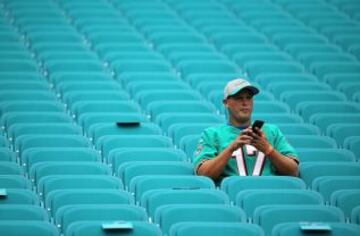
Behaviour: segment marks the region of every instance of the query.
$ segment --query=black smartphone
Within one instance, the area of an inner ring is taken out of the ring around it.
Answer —
[[[260,120],[256,120],[253,124],[252,126],[252,130],[255,132],[256,132],[255,128],[257,127],[257,128],[261,129],[262,125],[263,127],[264,121]]]
[[[116,122],[116,125],[120,127],[130,127],[139,126],[140,124],[140,122],[132,121],[127,121],[125,122]]]

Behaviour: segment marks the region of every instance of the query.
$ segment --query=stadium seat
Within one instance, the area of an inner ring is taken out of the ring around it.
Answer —
[[[23,175],[24,172],[20,165],[14,162],[0,162],[0,171],[1,175]]]
[[[339,190],[356,189],[358,189],[360,185],[360,177],[356,176],[322,176],[314,179],[311,186],[311,189],[318,192],[323,196],[325,201],[329,203],[331,198],[332,194],[333,193]]]
[[[184,162],[162,161],[151,161],[153,162],[145,161],[137,161],[135,162],[131,162],[125,163],[120,165],[116,171],[116,175],[122,180],[125,186],[129,186],[131,180],[137,176],[146,175],[167,175],[165,176],[174,175],[194,175],[194,169],[191,163]]]
[[[318,113],[311,116],[309,122],[319,127],[323,133],[326,133],[327,128],[331,125],[345,123],[357,125],[360,121],[360,115],[356,113],[348,113],[340,114],[335,112],[333,113]]]
[[[330,228],[330,230],[325,232],[321,232],[320,234],[326,236],[328,235],[339,236],[343,235],[354,236],[358,235],[360,232],[360,228],[359,226],[354,224],[340,223],[336,223],[330,222],[332,223],[326,223],[325,226],[328,225]],[[304,236],[309,235],[310,232],[309,232],[305,230],[301,230],[301,223],[296,223],[292,222],[290,223],[282,223],[275,225],[272,231],[272,235],[275,236],[284,236],[288,235],[297,236]],[[314,226],[316,227],[316,223]]]
[[[343,149],[334,149],[328,148],[330,149],[318,148],[301,148],[296,150],[298,154],[299,161],[302,162],[317,162],[321,161],[330,162],[334,161],[335,162],[353,162],[357,161],[355,156],[351,151]]]
[[[360,132],[360,124],[358,123],[352,123],[354,124],[348,123],[339,123],[337,124],[333,124],[328,126],[327,129],[327,135],[333,137],[340,146],[343,146],[345,139],[355,134],[359,134]]]
[[[44,208],[36,205],[32,205],[12,204],[2,204],[0,207],[1,213],[0,217],[0,221],[17,220],[28,220],[47,221],[50,219],[49,218],[48,214]]]
[[[140,236],[144,235],[149,236],[160,236],[161,232],[158,226],[147,222],[137,221],[122,221],[118,222],[108,220],[110,221],[81,221],[72,223],[68,226],[65,234],[71,236],[104,236],[115,233],[119,233],[125,236]],[[115,223],[120,223],[120,228],[122,223],[124,224],[125,228],[123,229],[116,229],[116,226],[112,229],[110,225]],[[110,227],[108,230],[102,228],[108,223]],[[132,229],[127,229],[125,226],[130,224]]]
[[[337,208],[332,206],[316,205],[300,205],[265,205],[257,208],[254,213],[254,223],[260,225],[264,231],[266,235],[271,235],[271,232],[274,227],[275,226],[280,223],[295,222],[318,222],[329,223],[333,222],[338,223],[345,223],[344,214],[341,210]]]
[[[139,161],[150,161],[148,162],[157,161],[174,161],[178,162],[180,161],[184,161],[188,158],[184,155],[186,154],[180,150],[176,149],[168,148],[158,148],[144,147],[142,148],[123,148],[122,150],[112,151],[109,156],[107,161],[108,161],[114,173],[117,171],[119,166],[123,164],[128,162]]]
[[[34,205],[39,205],[40,203],[38,195],[28,189],[4,189],[6,190],[6,194],[1,196],[0,199],[0,204],[3,205],[21,204]]]
[[[347,189],[343,190],[338,190],[332,193],[331,198],[331,202],[330,200],[331,205],[335,206],[341,209],[344,213],[346,218],[350,220],[351,213],[354,208],[360,205],[360,201],[359,203],[360,197],[360,190],[358,189]]]
[[[148,213],[150,222],[152,218],[153,218],[157,208],[158,208],[164,205],[173,204],[229,204],[229,200],[227,196],[224,192],[212,189],[156,189],[154,190],[150,190],[143,194],[140,205],[146,209]]]
[[[235,202],[237,194],[244,190],[251,189],[305,189],[305,185],[304,181],[299,178],[286,176],[260,176],[256,177],[252,176],[248,177],[233,176],[227,177],[222,180],[220,187],[221,190],[228,194],[230,201]]]
[[[210,178],[202,176],[184,175],[163,175],[165,176],[157,175],[145,175],[143,176],[138,176],[133,178],[130,183],[129,187],[129,191],[134,194],[136,202],[140,202],[142,195],[146,192],[150,190],[159,189],[181,189],[185,190],[190,189],[214,189],[215,187],[214,182]]]
[[[134,203],[133,198],[130,193],[123,190],[117,189],[60,189],[50,192],[46,197],[45,206],[54,218],[56,215],[56,221],[62,213],[63,210],[60,209],[63,207],[77,205],[100,204],[116,204],[129,205]]]
[[[287,135],[287,139],[289,143],[293,145],[295,149],[300,148],[337,148],[337,144],[336,144],[335,140],[330,137],[326,136],[310,135]]]
[[[91,205],[76,205],[63,208],[62,216],[58,216],[58,220],[57,222],[62,231],[66,232],[68,226],[75,222],[84,221],[92,221],[96,220],[107,221],[116,221],[120,219],[126,221],[145,221],[147,216],[144,209],[133,205],[124,205],[104,204],[106,205],[98,204]]]
[[[239,208],[234,207],[229,205],[209,204],[173,204],[169,205],[165,205],[158,208],[155,212],[154,222],[159,225],[165,235],[168,235],[171,228],[175,224],[181,222],[190,222],[194,221],[207,222],[228,222],[245,223],[246,217],[244,211]]]
[[[47,176],[41,179],[37,185],[37,189],[39,196],[45,199],[48,194],[52,191],[66,189],[123,189],[123,184],[120,179],[113,176],[101,175],[50,175],[52,176]]]
[[[359,206],[355,207],[352,211],[351,216],[351,223],[358,224],[359,226],[360,220],[360,207]]]
[[[360,167],[357,163],[343,162],[304,162],[299,165],[300,178],[305,181],[305,183],[309,186],[311,186],[312,182],[318,177],[323,176],[359,176],[360,174]]]
[[[344,147],[349,150],[353,152],[357,159],[358,160],[359,160],[360,154],[360,147],[359,145],[360,141],[360,137],[358,136],[353,136],[346,138],[344,141]]]
[[[53,162],[66,161],[70,162],[73,161],[75,162],[80,161],[89,162],[93,162],[101,160],[99,153],[95,150],[90,148],[84,147],[65,147],[61,148],[57,147],[38,147],[34,148],[30,148],[24,151],[20,157],[20,161],[28,172],[34,164],[41,162]]]
[[[1,173],[0,176],[0,184],[1,188],[6,189],[29,189],[31,188],[31,184],[29,180],[25,177],[21,175],[9,175]]]
[[[264,234],[263,230],[258,226],[253,224],[243,223],[216,222],[200,222],[197,221],[193,222],[182,222],[174,224],[170,229],[169,236],[212,236],[219,235],[223,234],[229,236],[235,236],[241,234],[251,236],[263,236]]]
[[[28,236],[37,236],[42,235],[55,236],[59,236],[59,232],[55,225],[54,225],[49,222],[43,221],[21,221],[12,220],[10,221],[1,221],[0,224],[0,234],[5,235],[13,236],[17,235]]]
[[[261,206],[267,205],[278,204],[295,204],[293,205],[302,204],[309,204],[320,205],[324,204],[322,196],[318,193],[314,191],[310,191],[301,189],[251,189],[241,191],[236,195],[235,204],[237,206],[244,210],[249,218],[252,219],[253,214],[256,209]]]

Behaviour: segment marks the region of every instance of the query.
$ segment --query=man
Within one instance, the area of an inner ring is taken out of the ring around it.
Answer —
[[[197,174],[207,176],[218,182],[227,176],[238,175],[244,176],[249,175],[281,175],[298,176],[298,166],[297,155],[294,149],[287,141],[277,126],[265,123],[261,129],[257,128],[253,131],[250,126],[252,125],[251,116],[253,109],[253,96],[259,93],[259,89],[250,84],[249,82],[243,79],[236,79],[229,82],[224,89],[224,97],[223,104],[227,110],[228,120],[228,124],[222,124],[218,126],[205,129],[200,139],[193,161],[195,165],[195,170]]]

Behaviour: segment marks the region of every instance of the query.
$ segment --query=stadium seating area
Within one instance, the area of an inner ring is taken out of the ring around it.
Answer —
[[[152,236],[252,235],[256,236],[309,235],[306,226],[320,235],[360,236],[360,2],[355,0],[135,0],[0,0],[0,235],[15,236],[90,236],[113,235]],[[282,176],[228,177],[217,187],[210,178],[195,175],[191,161],[201,131],[205,128],[225,121],[225,111],[222,105],[223,88],[226,82],[238,76],[245,77],[262,90],[255,100],[253,117],[278,125],[299,154],[300,178]]]

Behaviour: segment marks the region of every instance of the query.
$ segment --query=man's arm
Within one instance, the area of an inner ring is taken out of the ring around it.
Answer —
[[[298,176],[298,164],[295,160],[295,158],[289,157],[282,154],[272,147],[272,146],[267,140],[264,134],[260,129],[256,129],[256,132],[252,132],[251,130],[247,130],[247,131],[251,137],[253,137],[251,144],[252,145],[265,154],[265,156],[269,159],[271,163],[279,174],[281,175]]]

